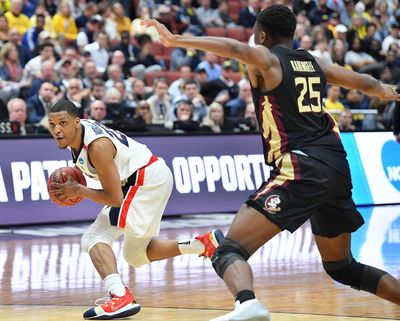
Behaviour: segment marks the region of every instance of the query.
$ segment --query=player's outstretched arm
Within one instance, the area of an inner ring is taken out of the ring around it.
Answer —
[[[350,89],[357,89],[368,95],[378,97],[383,100],[393,100],[400,101],[400,96],[394,88],[390,85],[382,83],[368,74],[363,74],[349,70],[340,66],[329,64],[323,63],[320,59],[316,58],[318,63],[322,69],[327,79],[327,82],[338,86]]]
[[[219,56],[236,59],[247,65],[258,68],[267,69],[271,64],[271,56],[270,52],[266,47],[262,46],[251,47],[237,40],[223,37],[193,36],[187,36],[172,34],[165,26],[154,19],[147,19],[142,22],[142,25],[148,27],[155,27],[159,33],[162,44],[168,47],[172,47],[193,48],[204,51],[212,52]]]

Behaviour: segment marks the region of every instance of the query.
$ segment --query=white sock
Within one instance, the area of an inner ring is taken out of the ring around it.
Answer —
[[[183,241],[179,241],[178,244],[181,254],[200,254],[204,252],[205,250],[205,248],[202,242],[196,239],[190,239],[192,240]]]
[[[109,292],[118,296],[124,296],[126,292],[125,288],[123,284],[119,275],[120,274],[110,274],[104,278],[104,284]]]

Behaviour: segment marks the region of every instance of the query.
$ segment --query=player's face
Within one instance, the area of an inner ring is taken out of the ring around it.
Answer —
[[[65,149],[69,146],[79,148],[80,144],[81,137],[79,136],[80,120],[78,117],[74,117],[70,115],[64,111],[60,111],[62,112],[50,113],[48,117],[49,124],[49,128],[52,135],[56,141],[59,148]]]

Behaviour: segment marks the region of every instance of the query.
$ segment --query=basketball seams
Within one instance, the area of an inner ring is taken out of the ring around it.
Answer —
[[[82,173],[78,169],[70,167],[63,167],[57,169],[49,176],[48,183],[48,188],[49,192],[52,189],[51,184],[53,182],[58,184],[62,184],[66,182],[68,179],[67,175],[69,175],[77,182],[82,185],[86,185],[86,180]],[[59,200],[55,201],[58,205],[65,206],[70,206],[75,204],[81,201],[82,199],[83,198],[79,196],[75,198],[62,201]]]

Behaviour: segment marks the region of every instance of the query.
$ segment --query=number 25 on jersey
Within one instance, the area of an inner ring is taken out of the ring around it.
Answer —
[[[320,77],[295,77],[295,85],[299,88],[300,92],[297,102],[300,113],[311,112],[321,112],[322,109],[321,104],[321,92],[315,89],[314,85],[320,85],[321,81]]]

